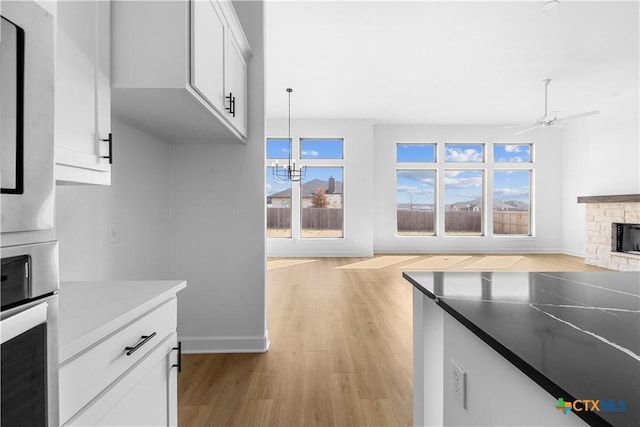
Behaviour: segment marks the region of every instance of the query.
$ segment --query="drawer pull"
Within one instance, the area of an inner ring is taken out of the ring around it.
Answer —
[[[109,154],[108,156],[100,156],[100,158],[108,159],[110,165],[111,164],[113,163],[113,153],[112,155],[113,149],[113,138],[112,133],[109,133],[107,139],[100,139],[100,141],[107,142],[108,142]]]
[[[173,347],[172,350],[176,350],[178,351],[177,360],[177,364],[173,364],[172,367],[177,367],[179,373],[181,372],[181,368],[182,362],[181,364],[182,354],[181,345],[181,341],[179,341],[177,347]]]
[[[133,347],[125,347],[125,350],[127,350],[126,355],[129,356],[141,347],[156,335],[156,332],[153,332],[151,335],[147,335],[141,336],[142,341],[141,341]]]

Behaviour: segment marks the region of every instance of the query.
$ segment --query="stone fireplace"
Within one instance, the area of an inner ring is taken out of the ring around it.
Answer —
[[[640,271],[640,220],[640,194],[635,195],[622,195],[578,197],[578,203],[586,203],[585,218],[586,246],[585,263],[614,270],[629,271]]]

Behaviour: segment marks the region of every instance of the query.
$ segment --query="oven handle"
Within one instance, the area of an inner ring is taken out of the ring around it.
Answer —
[[[48,304],[44,302],[42,303],[20,312],[2,320],[0,323],[0,328],[1,342],[4,343],[15,337],[16,337],[38,325],[47,322],[47,314]]]

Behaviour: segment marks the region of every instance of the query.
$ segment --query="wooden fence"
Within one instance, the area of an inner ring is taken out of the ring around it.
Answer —
[[[493,211],[493,234],[500,234],[528,235],[530,234],[529,225],[529,211]]]
[[[302,224],[302,229],[309,230],[342,230],[343,222],[343,209],[337,208],[302,208],[302,213],[301,218]],[[291,211],[290,208],[267,208],[267,229],[285,229],[290,228]]]
[[[433,212],[429,211],[415,210],[397,210],[397,231],[401,233],[404,232],[433,232],[434,228],[434,217]]]
[[[529,211],[493,211],[493,234],[508,234],[529,235]],[[430,211],[413,210],[397,210],[397,228],[398,232],[433,232],[434,228],[434,213]],[[482,212],[454,211],[447,211],[445,214],[445,231],[449,233],[481,233]]]
[[[302,208],[302,229],[321,230],[341,230],[343,225],[343,209],[331,208]],[[529,211],[493,211],[493,234],[504,234],[529,235]],[[430,211],[412,210],[397,210],[397,232],[434,232],[434,213]],[[445,214],[445,231],[449,233],[481,233],[482,212],[448,211]],[[291,225],[291,208],[267,208],[267,229],[289,229]]]

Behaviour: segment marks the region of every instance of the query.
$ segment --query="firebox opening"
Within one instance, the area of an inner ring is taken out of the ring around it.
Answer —
[[[640,224],[612,223],[612,251],[616,252],[620,252],[640,255]]]

